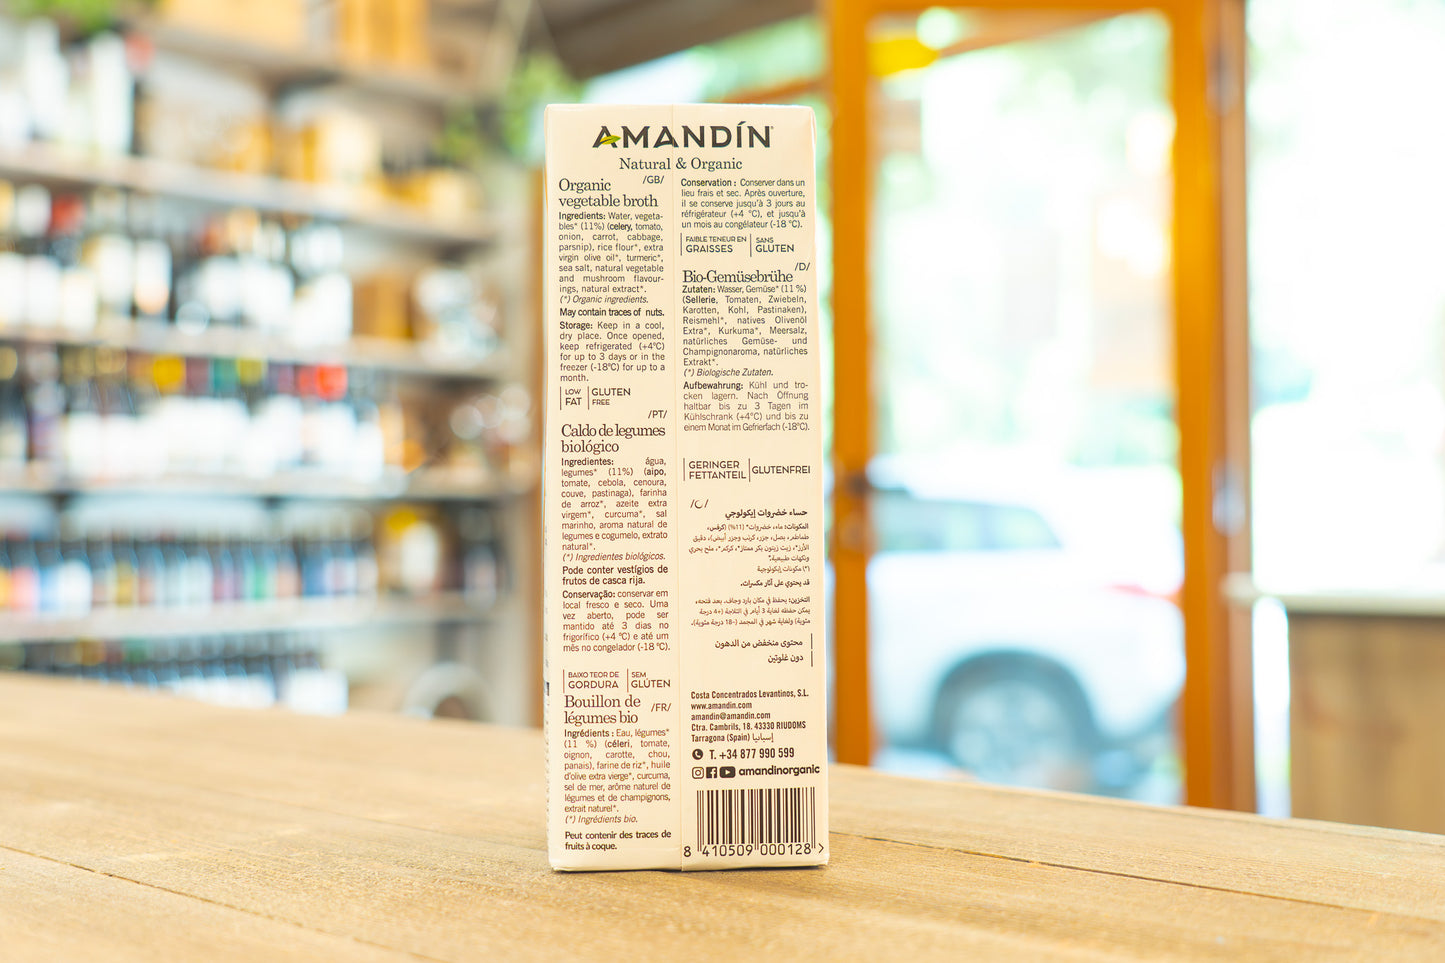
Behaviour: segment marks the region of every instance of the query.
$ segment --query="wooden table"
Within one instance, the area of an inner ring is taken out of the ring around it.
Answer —
[[[1079,797],[907,780],[842,766],[833,771],[832,864],[822,869],[556,874],[544,854],[542,744],[537,732],[359,714],[327,719],[210,707],[161,696],[36,677],[0,676],[0,960],[579,960],[1268,959],[1295,961],[1341,958],[1445,960],[1445,837],[1304,821],[1281,822],[1234,814],[1159,808]]]

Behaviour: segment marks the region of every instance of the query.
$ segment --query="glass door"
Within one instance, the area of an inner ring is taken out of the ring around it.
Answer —
[[[1035,37],[996,32],[1000,20],[935,9],[918,16],[874,18],[872,277],[874,455],[869,464],[873,555],[867,567],[870,674],[879,766],[917,772],[962,771],[987,781],[1176,801],[1180,796],[1175,714],[1184,679],[1183,620],[1175,600],[1182,578],[1169,281],[1171,112],[1167,92],[1168,26],[1148,13],[1043,26]]]

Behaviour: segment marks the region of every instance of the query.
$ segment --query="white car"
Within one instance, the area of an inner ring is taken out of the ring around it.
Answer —
[[[1150,767],[1157,752],[1168,744],[1168,725],[1185,677],[1181,612],[1157,587],[1177,581],[1177,553],[1136,579],[1121,580],[1102,560],[1120,554],[1072,544],[1041,506],[994,492],[925,493],[904,485],[875,484],[872,506],[876,544],[868,571],[871,688],[877,725],[889,745],[938,749],[979,779],[1009,784],[1106,792],[1120,791]]]

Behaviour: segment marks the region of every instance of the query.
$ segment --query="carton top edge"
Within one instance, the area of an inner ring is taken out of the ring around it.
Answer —
[[[748,110],[783,111],[813,111],[812,107],[806,104],[742,103],[677,102],[663,103],[633,103],[606,102],[602,103],[550,103],[545,105],[544,113],[568,112],[631,110],[703,109],[721,111],[744,109]]]

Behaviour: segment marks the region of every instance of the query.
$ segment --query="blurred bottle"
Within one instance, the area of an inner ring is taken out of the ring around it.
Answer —
[[[236,558],[232,552],[229,540],[218,533],[213,533],[207,543],[207,550],[210,554],[213,582],[211,601],[219,603],[228,603],[237,601],[240,597],[240,575]]]
[[[343,271],[344,248],[341,230],[334,225],[314,222],[291,232],[291,263],[297,278],[296,292],[288,327],[289,337],[298,344],[319,345],[344,343],[351,336],[353,291],[350,279]]]
[[[32,615],[41,611],[40,566],[33,540],[26,534],[17,534],[10,537],[10,610],[18,614]]]
[[[115,606],[128,608],[135,607],[140,602],[140,564],[135,548],[135,539],[133,533],[128,531],[118,531],[113,534],[111,549],[115,574]]]
[[[297,391],[297,366],[286,364],[269,365],[265,394],[253,408],[248,475],[257,476],[293,472],[302,466],[304,459],[305,412]]]
[[[186,577],[185,581],[184,604],[191,607],[206,608],[212,603],[214,589],[213,572],[210,556],[201,542],[196,539],[187,539],[184,544]]]
[[[155,397],[146,419],[146,432],[157,441],[159,458],[158,472],[182,474],[194,468],[194,452],[186,447],[191,409],[187,388],[188,365],[186,359],[173,355],[158,355],[151,361],[150,380],[155,390]]]
[[[279,454],[278,447],[271,434],[267,416],[267,400],[268,366],[264,361],[249,359],[236,363],[242,402],[245,408],[245,426],[235,450],[239,472],[247,477],[262,478],[273,476],[278,470]]]
[[[246,708],[264,708],[274,703],[274,692],[264,679],[253,676],[248,672],[245,642],[236,636],[221,639],[217,652],[224,684],[218,695],[223,704]]]
[[[82,617],[90,612],[92,601],[92,576],[90,563],[85,550],[85,542],[78,524],[74,519],[67,517],[61,520],[60,528],[57,594],[57,611],[70,617]]]
[[[166,561],[158,540],[153,534],[147,534],[135,541],[136,567],[136,602],[138,606],[152,607],[162,604],[167,584]]]
[[[378,594],[380,583],[378,557],[372,535],[373,525],[370,516],[363,516],[358,522],[352,533],[353,549],[356,561],[356,594],[363,597],[371,598]]]
[[[154,675],[156,686],[161,689],[175,690],[181,678],[179,669],[178,646],[174,640],[157,639],[150,642],[149,653],[151,670]]]
[[[221,399],[215,394],[221,371],[219,363],[212,359],[192,358],[186,360],[187,384],[182,421],[183,431],[171,438],[171,452],[181,448],[189,454],[189,471],[204,474],[219,474],[225,463],[227,445],[232,442],[233,436],[224,435],[221,431],[235,429],[229,399]]]
[[[22,320],[25,324],[40,328],[54,327],[58,322],[61,288],[61,266],[47,242],[51,213],[51,196],[47,189],[39,185],[29,184],[20,188],[16,197],[16,228],[19,252],[25,259]]]
[[[139,436],[138,421],[127,377],[127,355],[118,349],[102,348],[95,352],[96,388],[99,398],[100,424],[100,459],[99,474],[110,479],[134,478],[139,472],[138,457],[141,453],[138,443]]]
[[[127,324],[132,320],[135,288],[136,245],[127,231],[128,195],[114,188],[98,187],[91,195],[89,209],[89,234],[83,246],[83,260],[94,274],[100,322],[108,326]]]
[[[262,602],[273,601],[276,597],[276,555],[274,547],[260,537],[252,536],[247,538],[244,544],[243,569],[243,586],[244,598],[249,601]]]
[[[502,587],[501,568],[497,552],[495,526],[491,514],[484,510],[472,509],[464,512],[459,519],[459,533],[462,544],[462,590],[472,603],[484,608],[493,606],[497,601]]]
[[[250,212],[234,212],[230,215],[217,215],[208,219],[202,231],[201,246],[202,257],[196,269],[200,272],[198,282],[201,300],[205,306],[211,327],[235,327],[241,320],[244,293],[242,283],[241,267],[236,251],[238,244],[243,241],[254,214]]]
[[[62,49],[66,64],[67,86],[58,136],[54,139],[63,146],[67,154],[82,154],[86,152],[92,133],[91,105],[87,93],[91,86],[90,75],[90,64],[82,44],[69,44]]]
[[[177,677],[173,687],[177,693],[194,698],[202,698],[205,690],[205,676],[203,672],[198,641],[193,638],[185,638],[176,641],[176,656]]]
[[[211,321],[210,307],[206,299],[205,276],[206,253],[204,232],[200,230],[178,230],[171,235],[170,255],[173,273],[171,312],[175,328],[184,334],[197,334],[207,329]]]
[[[274,546],[275,560],[275,583],[274,597],[278,599],[294,599],[300,596],[303,588],[299,562],[294,537],[277,523],[272,528],[269,543]]]
[[[299,407],[298,437],[299,441],[299,467],[309,469],[319,465],[324,444],[324,408],[317,377],[318,367],[313,365],[298,365],[296,369],[295,394]]]
[[[129,232],[133,247],[131,306],[137,323],[147,327],[160,327],[168,322],[171,310],[173,261],[171,243],[167,237],[160,206],[154,198],[140,194],[131,194],[128,203]]]
[[[126,40],[114,32],[106,31],[95,35],[87,42],[85,52],[88,68],[88,82],[82,91],[87,103],[90,127],[87,145],[100,157],[114,157],[126,154],[133,144],[135,123],[135,79]]]
[[[445,541],[434,513],[420,511],[410,507],[399,507],[388,512],[383,520],[378,547],[383,581],[387,588],[415,597],[425,597],[441,591],[447,583],[444,547]]]
[[[497,343],[497,306],[494,298],[467,269],[455,265],[435,264],[419,272],[413,286],[413,325],[415,337],[441,348],[450,356],[482,356],[496,349]]]
[[[377,402],[375,375],[358,372],[353,374],[348,390],[349,402],[353,407],[354,436],[351,442],[349,476],[360,483],[375,483],[383,477],[387,466],[386,455],[386,434],[381,407]]]
[[[242,292],[242,318],[246,326],[265,333],[274,333],[283,330],[290,319],[294,295],[294,277],[287,259],[287,234],[278,221],[259,217],[248,211],[245,219],[240,225],[241,252],[238,259]]]
[[[159,598],[159,604],[170,607],[182,606],[187,603],[187,591],[189,583],[189,560],[183,548],[174,535],[169,532],[163,532],[160,537],[159,547],[163,562],[163,576]]]
[[[328,578],[329,595],[343,597],[355,597],[358,593],[359,581],[358,564],[354,539],[345,524],[338,524],[330,535],[330,574]]]
[[[36,539],[35,552],[38,592],[38,612],[47,615],[58,614],[61,610],[61,559],[57,541],[53,534]]]
[[[131,466],[132,476],[140,478],[156,478],[164,473],[167,461],[167,440],[162,422],[161,397],[156,378],[157,358],[132,351],[127,358],[127,389],[131,409],[134,413]]]
[[[20,238],[18,222],[18,200],[16,188],[10,181],[0,179],[0,330],[25,323],[25,258],[20,249]]]
[[[80,674],[79,647],[74,642],[57,644],[45,647],[49,649],[50,671],[58,675],[67,676],[76,676]]]
[[[28,346],[22,359],[27,381],[26,394],[26,408],[28,419],[28,438],[31,462],[59,467],[63,465],[63,433],[62,424],[65,408],[65,393],[60,381],[60,356],[57,349],[50,345]]]
[[[396,377],[382,374],[377,376],[376,398],[378,409],[378,419],[382,435],[385,467],[395,471],[406,471],[415,466],[409,464],[406,427],[406,414],[401,401]]]
[[[327,597],[330,593],[330,578],[332,574],[331,553],[326,540],[317,531],[311,531],[298,540],[302,596],[309,598]]]
[[[241,364],[231,359],[216,359],[211,362],[211,393],[207,403],[206,430],[212,433],[212,439],[207,448],[210,456],[201,469],[212,474],[230,474],[244,471],[246,454],[243,444],[250,428],[250,413],[241,382]]]
[[[25,97],[22,74],[16,67],[19,60],[22,36],[20,24],[9,20],[0,22],[0,51],[3,51],[4,69],[0,69],[0,145],[9,148],[18,148],[28,142],[31,136],[28,105]]]
[[[62,52],[59,27],[55,21],[34,17],[22,25],[21,68],[22,83],[29,116],[29,126],[33,138],[44,141],[59,141],[63,135],[69,94],[69,66]]]
[[[155,45],[146,31],[130,31],[124,37],[126,63],[131,82],[131,140],[126,152],[136,156],[144,156],[150,153],[142,136],[142,124],[135,122],[145,114],[149,99],[147,80],[155,57]]]
[[[291,641],[287,668],[281,694],[286,707],[293,711],[318,714],[337,714],[345,711],[348,703],[348,687],[345,675],[337,670],[324,668],[319,643],[315,638]]]
[[[159,686],[159,678],[153,658],[153,643],[143,639],[128,639],[122,644],[124,672],[129,684],[139,688],[154,689]]]
[[[50,223],[50,251],[59,268],[59,282],[57,316],[58,325],[68,331],[83,333],[95,330],[98,314],[98,291],[95,273],[82,256],[86,214],[85,200],[78,194],[68,193],[53,196]]]
[[[20,353],[14,345],[4,344],[0,346],[0,471],[11,471],[23,468],[28,458],[29,450],[29,416],[25,397],[26,393],[20,377]]]
[[[62,353],[62,381],[64,386],[65,408],[61,428],[63,463],[66,474],[79,479],[94,479],[102,473],[102,420],[94,365],[95,355],[91,349],[72,349]]]
[[[222,640],[212,637],[202,637],[197,641],[198,657],[204,684],[200,697],[213,703],[225,705],[230,704],[230,691],[224,658],[224,645]]]
[[[328,475],[336,477],[351,477],[357,442],[357,411],[349,395],[349,373],[346,368],[334,365],[319,365],[314,368],[317,402],[310,413],[314,421],[308,433],[313,445],[313,465]]]
[[[83,678],[91,680],[102,680],[105,676],[104,666],[106,657],[106,651],[104,643],[94,640],[81,640],[70,646],[70,653],[67,660],[78,667],[78,674]]]
[[[92,598],[91,604],[93,609],[107,609],[115,606],[117,598],[116,566],[109,533],[100,531],[92,530],[88,552],[91,574]]]

